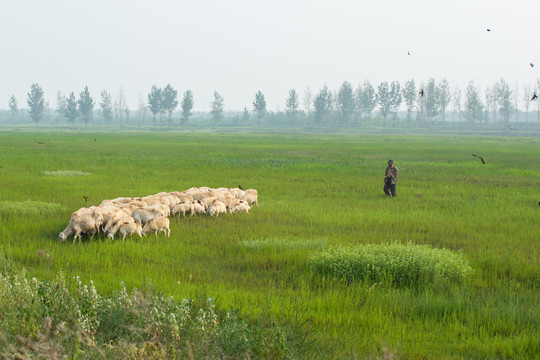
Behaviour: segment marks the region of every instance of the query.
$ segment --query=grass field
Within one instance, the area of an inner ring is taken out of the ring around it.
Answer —
[[[112,293],[123,280],[127,288],[148,288],[176,298],[213,297],[220,308],[238,308],[245,319],[255,322],[263,315],[268,315],[306,335],[302,356],[313,358],[362,358],[391,353],[402,359],[493,358],[515,359],[540,358],[540,138],[349,135],[158,133],[0,133],[0,244],[35,277],[52,280],[61,269],[67,277],[80,276],[84,282],[92,280],[103,293]],[[68,224],[71,213],[85,205],[83,195],[88,197],[88,205],[119,196],[142,196],[164,191],[184,190],[193,186],[234,187],[258,188],[260,207],[247,214],[171,219],[171,237],[128,238],[127,242],[107,242],[102,238],[77,245],[58,242],[58,234]],[[410,242],[462,252],[474,271],[472,276],[462,283],[434,283],[424,288],[398,287],[386,283],[350,282],[316,276],[307,265],[312,257],[331,247]],[[397,199],[385,198],[382,192],[384,169],[391,157],[400,171]],[[484,156],[486,165],[471,156],[472,152]]]

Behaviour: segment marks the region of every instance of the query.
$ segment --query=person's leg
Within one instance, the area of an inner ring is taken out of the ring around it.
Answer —
[[[397,193],[396,195],[396,184],[392,184],[390,187],[390,191],[393,197],[396,197]]]
[[[385,194],[385,195],[390,196],[391,194],[389,190],[390,190],[390,188],[391,182],[385,182],[385,184],[383,190]]]

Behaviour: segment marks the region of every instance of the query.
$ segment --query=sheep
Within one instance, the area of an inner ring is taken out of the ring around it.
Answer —
[[[193,200],[201,200],[208,197],[216,197],[216,193],[213,191],[202,191],[195,193],[191,194]]]
[[[148,206],[159,204],[170,206],[169,202],[168,200],[161,197],[151,196],[149,196],[142,199],[146,202]]]
[[[206,209],[202,203],[201,201],[196,201],[194,202],[193,203],[193,212],[191,213],[200,214],[207,214]]]
[[[238,198],[241,200],[243,200],[247,202],[249,206],[253,206],[251,205],[256,204],[258,208],[259,207],[258,202],[258,198],[257,194],[251,193],[247,193],[247,192],[241,197]]]
[[[156,237],[157,237],[157,235],[158,231],[162,231],[167,234],[168,237],[170,237],[170,222],[168,218],[163,216],[162,216],[151,219],[144,226],[142,230],[142,235],[146,236],[149,232],[154,232]]]
[[[232,197],[222,197],[217,199],[226,205],[227,212],[228,211],[232,213],[232,208],[240,202],[241,201],[237,199]]]
[[[228,212],[227,211],[226,205],[223,202],[216,200],[210,205],[209,212],[210,216],[219,216],[219,214]]]
[[[217,197],[213,196],[211,197],[207,197],[200,199],[200,201],[207,211],[208,211],[211,205],[214,201],[218,199]]]
[[[170,193],[170,194],[177,197],[180,203],[181,202],[193,202],[193,200],[192,196],[186,193],[175,191],[173,192]]]
[[[234,206],[231,210],[232,214],[234,212],[240,212],[245,211],[243,212],[249,213],[250,208],[251,208],[248,204],[248,203],[242,200],[240,200],[239,203]]]
[[[133,218],[125,216],[125,218],[121,219],[117,225],[113,227],[107,236],[109,239],[114,240],[114,235],[119,231],[122,236],[123,240],[125,241],[126,236],[135,233],[142,238],[142,228],[140,223],[135,221]]]
[[[99,224],[102,219],[101,214],[98,215],[97,219],[93,216],[89,214],[83,214],[71,218],[71,219],[68,225],[63,231],[59,233],[59,240],[63,242],[72,234],[74,234],[74,238],[73,243],[74,244],[78,236],[79,239],[79,243],[81,243],[81,233],[87,233],[93,236],[98,230]]]
[[[244,191],[238,188],[231,188],[233,189],[229,189],[229,193],[233,196],[237,198],[238,198],[245,193]]]
[[[150,220],[157,217],[164,216],[170,216],[170,210],[168,206],[164,205],[157,204],[155,205],[149,206],[143,209],[137,209],[132,212],[132,217],[136,220],[144,224],[146,224]]]
[[[172,209],[171,214],[174,215],[180,213],[184,216],[185,216],[186,212],[190,212],[192,217],[194,214],[194,203],[190,201],[191,202],[182,202],[178,204]]]

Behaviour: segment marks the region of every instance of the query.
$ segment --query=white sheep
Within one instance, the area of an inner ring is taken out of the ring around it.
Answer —
[[[157,237],[157,235],[158,231],[162,231],[167,234],[168,237],[170,237],[170,222],[168,218],[163,216],[161,216],[150,220],[145,224],[142,230],[142,233],[145,237],[149,232],[154,232],[156,237]]]
[[[126,216],[113,228],[111,230],[107,236],[109,239],[114,240],[114,236],[118,231],[122,236],[123,240],[125,241],[126,236],[135,233],[142,238],[142,228],[140,223],[136,222],[133,218]]]
[[[77,215],[72,217],[69,224],[63,231],[59,233],[59,240],[63,242],[72,234],[74,234],[74,238],[73,243],[74,244],[78,236],[79,239],[79,243],[81,243],[81,234],[86,233],[90,234],[92,236],[97,232],[102,220],[101,214],[98,214],[97,218],[87,213],[88,214]]]
[[[219,216],[219,214],[228,212],[227,211],[226,205],[223,202],[216,200],[210,205],[209,212],[210,216]]]
[[[182,202],[178,204],[172,209],[171,214],[174,215],[181,213],[184,217],[188,211],[191,215],[192,217],[194,214],[194,203],[190,201],[191,202]]]
[[[170,215],[170,210],[167,205],[159,204],[154,204],[156,205],[149,206],[143,209],[137,209],[133,211],[131,216],[136,220],[144,224],[146,224],[150,220],[157,217],[162,216],[166,217]]]
[[[198,214],[207,214],[206,209],[202,203],[203,202],[197,201],[196,200],[193,204],[193,213]]]
[[[239,203],[234,206],[231,210],[231,212],[244,212],[249,213],[250,208],[251,208],[248,204],[248,203],[242,200],[240,200]]]

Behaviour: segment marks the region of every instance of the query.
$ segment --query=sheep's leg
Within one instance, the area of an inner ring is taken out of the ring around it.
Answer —
[[[169,238],[170,236],[170,228],[167,228],[168,236]]]

